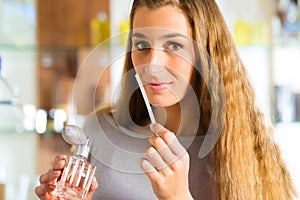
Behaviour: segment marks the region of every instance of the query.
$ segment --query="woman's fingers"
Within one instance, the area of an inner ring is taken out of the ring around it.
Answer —
[[[158,170],[162,169],[168,166],[167,165],[167,164],[160,154],[157,152],[155,148],[151,147],[147,149],[146,153],[147,157],[154,167]]]
[[[54,170],[50,171],[46,173],[41,175],[40,178],[40,183],[41,183],[44,184],[42,183],[54,184],[56,180],[57,179],[61,176],[62,172],[59,170],[52,171]]]
[[[96,177],[94,177],[91,184],[89,192],[87,196],[87,199],[92,199],[92,197],[94,194],[99,185],[96,179]]]
[[[59,170],[63,169],[66,163],[67,157],[68,156],[62,155],[57,155],[53,161],[52,161],[50,170]]]
[[[58,198],[54,198],[51,192],[56,188],[55,184],[57,179],[62,175],[62,171],[66,163],[67,157],[64,155],[59,155],[55,157],[55,159],[51,162],[51,166],[48,172],[41,175],[39,179],[39,180],[41,184],[35,188],[35,192],[39,199],[44,200],[51,200],[56,199]]]
[[[165,163],[170,164],[178,159],[178,158],[170,149],[165,142],[161,137],[158,137],[154,136],[149,139],[150,144],[154,147],[151,148],[153,148],[157,154],[159,154],[164,161]],[[150,161],[152,162],[151,158]],[[148,154],[147,156],[149,157]]]
[[[98,188],[99,184],[96,178],[97,177],[93,177],[93,179],[90,187],[90,191],[94,191]]]
[[[189,191],[188,183],[189,161],[189,156],[187,152],[183,146],[179,142],[175,134],[171,132],[162,126],[158,124],[151,125],[151,130],[157,135],[150,138],[149,139],[151,146],[147,149],[146,154],[149,161],[143,157],[140,162],[141,167],[145,172],[151,183],[154,192],[159,199],[192,199],[191,195]]]
[[[171,151],[177,158],[181,156],[186,153],[186,151],[185,149],[180,143],[176,137],[175,134],[171,132],[167,129],[161,125],[157,123],[150,125],[151,130],[162,138],[165,143]],[[164,148],[162,147],[164,146],[156,146],[158,145],[162,145],[161,142],[154,143],[156,142],[153,142],[157,140],[157,137],[154,136],[149,140],[151,144],[155,146],[155,148],[159,150]],[[163,150],[167,152],[162,152],[168,154],[170,153],[166,150]]]
[[[150,179],[151,180],[157,180],[159,179],[161,175],[160,174],[153,166],[149,161],[144,158],[141,158],[140,163],[140,165],[142,169]]]
[[[48,193],[53,191],[56,187],[55,185],[47,184],[41,184],[41,185],[36,187],[35,190],[36,195],[40,198],[41,198],[47,194]]]
[[[61,171],[51,171],[47,173],[40,176],[40,181],[41,185],[40,185],[35,188],[35,192],[39,199],[44,200],[53,200],[51,192],[56,188],[56,185],[54,185],[57,179],[61,174]]]

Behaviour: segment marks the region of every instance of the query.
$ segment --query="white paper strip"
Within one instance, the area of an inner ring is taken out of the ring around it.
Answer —
[[[143,97],[147,108],[150,119],[152,124],[156,123],[156,121],[154,117],[154,115],[151,108],[150,104],[145,91],[143,85],[143,84],[137,72],[135,76],[135,77],[137,81]]]

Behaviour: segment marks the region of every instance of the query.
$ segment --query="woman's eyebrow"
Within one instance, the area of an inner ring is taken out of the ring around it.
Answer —
[[[188,37],[182,34],[178,33],[169,33],[171,34],[167,34],[160,37],[160,38],[165,39],[177,37],[182,37],[180,38],[188,39]]]
[[[167,39],[176,37],[180,37],[186,39],[188,39],[188,37],[180,33],[169,33],[171,34],[166,34],[159,37],[159,39]],[[147,38],[147,37],[146,35],[142,33],[137,33],[137,32],[133,34],[132,37],[143,38]]]
[[[140,33],[135,33],[131,36],[133,37],[142,38],[146,38],[146,36],[144,34]]]

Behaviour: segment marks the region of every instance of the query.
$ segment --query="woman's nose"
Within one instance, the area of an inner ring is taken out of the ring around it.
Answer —
[[[146,65],[146,72],[150,73],[151,74],[163,71],[165,65],[166,59],[164,58],[164,54],[163,50],[160,49],[156,49],[152,48],[149,53],[148,56],[148,63]]]

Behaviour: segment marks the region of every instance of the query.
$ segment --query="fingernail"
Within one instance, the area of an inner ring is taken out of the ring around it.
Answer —
[[[146,172],[154,172],[155,170],[155,168],[144,158],[143,157],[140,161],[140,165],[143,171]]]
[[[158,123],[154,123],[150,125],[150,127],[151,131],[152,131],[157,134],[160,132],[163,127],[159,124]]]
[[[57,170],[53,171],[52,170],[52,174],[55,176],[57,176],[61,174],[61,171]]]
[[[140,164],[142,168],[142,169],[146,169],[147,167],[147,163],[145,158],[141,158],[143,159],[140,159]]]
[[[66,160],[64,159],[60,159],[62,160],[59,160],[58,164],[61,164],[66,162]]]
[[[49,185],[48,187],[52,190],[53,190],[57,187],[54,185]]]

